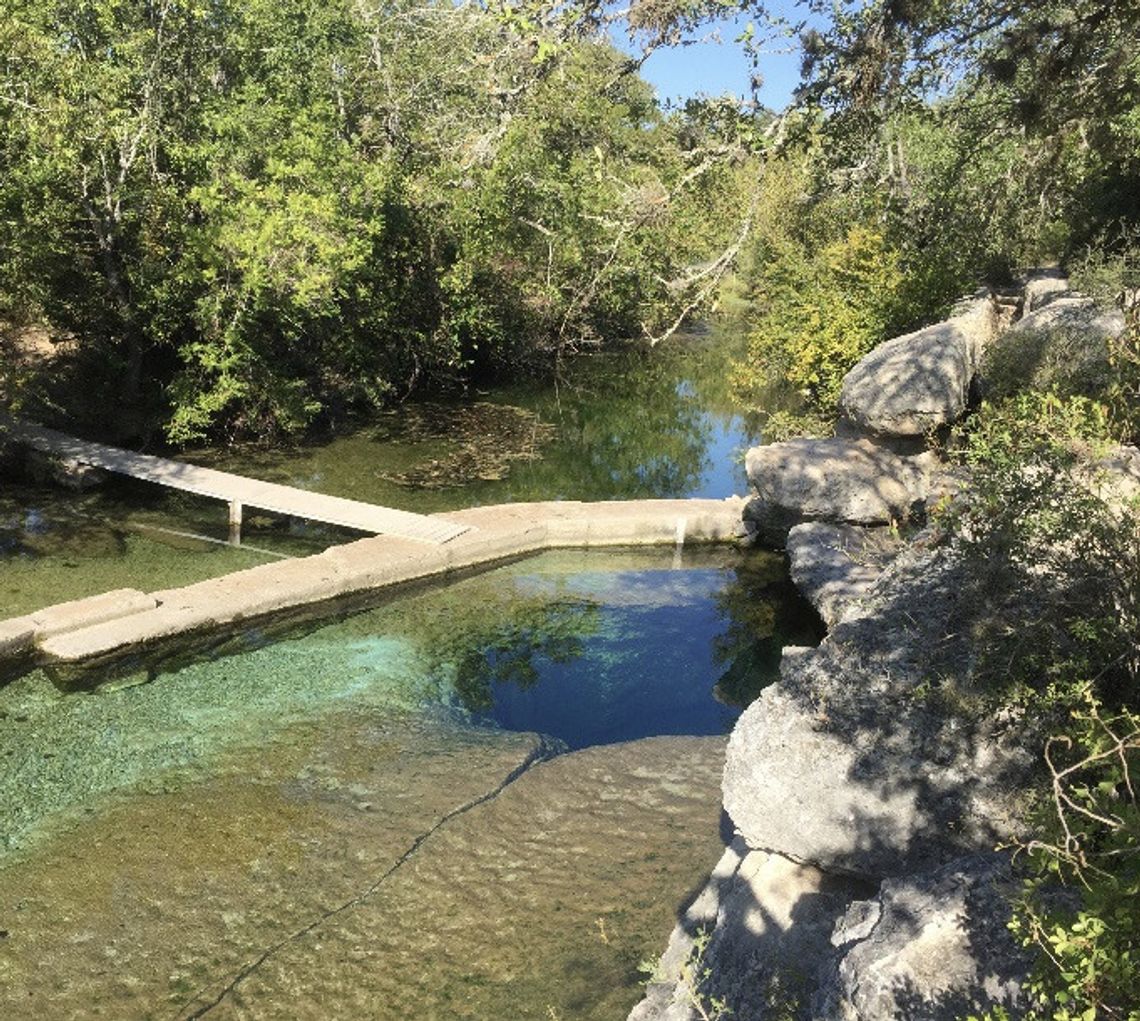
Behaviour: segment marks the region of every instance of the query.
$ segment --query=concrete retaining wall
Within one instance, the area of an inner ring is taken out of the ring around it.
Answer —
[[[470,531],[444,544],[436,545],[381,535],[334,547],[314,556],[270,563],[180,588],[146,594],[127,589],[55,607],[0,623],[0,656],[35,651],[46,662],[75,663],[107,657],[183,634],[222,627],[247,619],[422,579],[426,579],[505,558],[552,548],[674,544],[680,530],[687,541],[727,542],[742,535],[743,498],[722,500],[658,500],[589,503],[561,502],[500,505],[447,513],[443,518],[472,526]]]

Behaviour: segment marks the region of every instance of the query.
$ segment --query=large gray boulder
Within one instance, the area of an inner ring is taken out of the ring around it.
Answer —
[[[1000,1006],[1016,1017],[1024,1004],[1020,990],[1033,964],[1032,955],[1018,945],[1007,928],[1016,887],[1006,855],[984,854],[961,859],[933,872],[884,882],[878,899],[853,903],[831,937],[840,954],[825,965],[811,1015],[819,1021],[880,1021],[885,1018],[912,1021],[953,1021]]]
[[[735,1021],[761,1021],[774,1017],[824,1021],[951,1021],[1001,1005],[1013,1018],[1021,1015],[1023,985],[1034,958],[1017,944],[1007,927],[1017,886],[1007,855],[989,852],[959,858],[938,869],[872,884],[832,876],[773,853],[752,851],[738,838],[725,852],[706,885],[679,920],[642,1001],[630,1012],[629,1021],[698,1021],[723,1011]]]
[[[811,520],[867,524],[882,524],[905,520],[925,500],[929,489],[930,460],[923,457],[903,457],[866,439],[796,439],[750,449],[746,456],[747,475],[757,495],[745,511],[745,518],[757,524],[765,537],[780,541],[795,523]]]
[[[1023,314],[1027,315],[1044,307],[1057,299],[1070,294],[1070,284],[1068,279],[1060,269],[1036,271],[1028,277],[1023,290]]]
[[[967,408],[972,383],[983,351],[998,333],[997,307],[988,297],[970,302],[959,314],[946,321],[883,343],[858,362],[843,380],[839,403],[841,415],[860,430],[880,436],[917,437],[958,420]]]
[[[826,625],[831,628],[845,616],[865,611],[860,601],[878,579],[889,562],[901,550],[903,543],[896,532],[887,528],[870,528],[854,525],[823,522],[806,522],[791,528],[785,546],[789,561],[791,578],[799,590],[814,606]]]
[[[866,614],[841,621],[817,649],[786,648],[780,678],[740,718],[729,741],[723,783],[724,807],[751,848],[775,851],[826,870],[877,879],[940,866],[965,853],[986,849],[1021,829],[1022,791],[1035,766],[1037,742],[1017,721],[975,710],[967,696],[973,661],[969,637],[971,609],[958,605],[966,581],[964,564],[946,549],[909,549],[892,564],[866,596]]]

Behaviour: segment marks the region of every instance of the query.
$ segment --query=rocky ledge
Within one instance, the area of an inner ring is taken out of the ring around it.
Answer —
[[[998,298],[977,297],[946,322],[884,344],[855,367],[845,380],[840,409],[844,436],[825,440],[795,440],[752,449],[746,463],[755,495],[745,509],[745,523],[759,539],[786,547],[794,581],[817,608],[830,631],[818,648],[785,648],[779,678],[742,714],[729,741],[721,794],[737,836],[705,888],[680,916],[657,976],[630,1021],[687,1021],[729,1016],[738,1021],[775,1017],[871,1021],[899,1018],[948,1021],[997,1006],[1018,1017],[1030,962],[1006,927],[1015,877],[1009,856],[992,849],[1024,831],[1025,790],[1036,780],[1042,736],[1016,714],[988,709],[973,682],[977,653],[971,637],[988,611],[969,564],[925,530],[904,545],[895,526],[921,522],[929,506],[969,485],[924,448],[921,436],[953,424],[985,385],[980,373],[1033,373],[1049,362],[1087,358],[1094,374],[1107,337],[1123,328],[1122,318],[1068,292],[1067,280],[1051,271],[1030,277],[1019,300],[1021,322],[1010,329]],[[1087,480],[1112,504],[1140,492],[1140,451],[1122,447],[1103,460],[1096,478]],[[1016,380],[1013,387],[1038,384],[1037,375]]]
[[[992,848],[1021,829],[1022,791],[1034,775],[1036,737],[1017,717],[991,718],[971,704],[971,623],[985,608],[969,598],[965,562],[923,536],[903,549],[838,617],[819,648],[786,648],[778,681],[744,712],[729,741],[722,787],[724,808],[736,827],[736,840],[703,892],[676,926],[658,981],[633,1016],[638,1021],[691,1021],[723,1005],[739,1021],[777,1016],[844,1019],[953,1018],[999,1005],[1015,1012],[1028,965],[1005,925],[1009,915],[1010,861]],[[852,540],[851,532],[801,525],[796,542]]]

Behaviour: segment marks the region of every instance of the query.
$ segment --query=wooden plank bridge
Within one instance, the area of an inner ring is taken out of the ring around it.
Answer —
[[[442,545],[467,531],[469,527],[441,519],[269,482],[74,438],[46,427],[5,417],[0,420],[0,437],[6,434],[18,443],[64,459],[227,502],[229,506],[231,542],[239,543],[243,507],[247,506],[270,512],[378,534],[388,534]]]

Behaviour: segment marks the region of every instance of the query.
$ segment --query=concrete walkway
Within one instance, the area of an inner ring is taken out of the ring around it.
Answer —
[[[5,418],[0,419],[0,430],[21,444],[63,459],[227,502],[230,508],[231,532],[240,538],[242,507],[247,506],[275,513],[377,534],[388,534],[429,543],[446,543],[468,529],[441,517],[430,517],[268,482],[177,461],[81,440],[36,424]]]
[[[42,660],[66,663],[95,661],[188,633],[230,626],[252,618],[416,580],[443,576],[461,569],[550,548],[676,544],[680,541],[729,542],[743,534],[743,497],[722,500],[658,500],[590,503],[568,502],[510,504],[450,512],[447,517],[464,532],[448,543],[432,545],[384,534],[337,546],[312,556],[270,563],[179,588],[151,593],[125,590],[48,608],[37,613],[0,622],[0,655],[26,655],[34,650]]]

